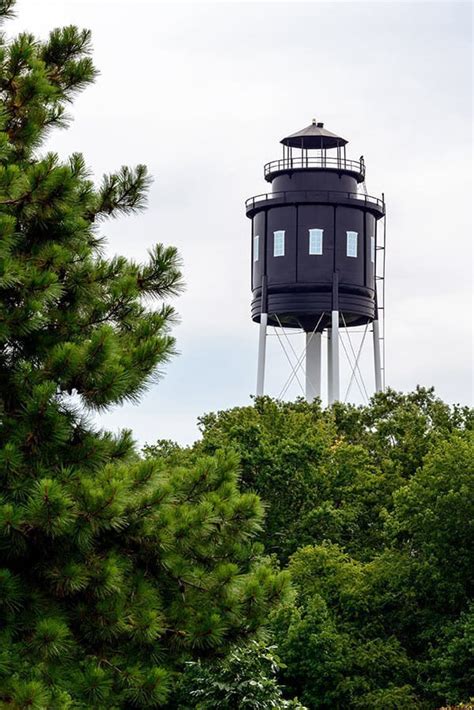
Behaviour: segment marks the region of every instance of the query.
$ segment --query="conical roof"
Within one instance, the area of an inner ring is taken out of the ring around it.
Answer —
[[[344,146],[348,141],[341,137],[325,129],[323,123],[317,123],[314,118],[312,123],[305,128],[287,137],[283,138],[280,142],[285,145],[291,147],[309,149],[323,149],[334,148],[338,146]]]

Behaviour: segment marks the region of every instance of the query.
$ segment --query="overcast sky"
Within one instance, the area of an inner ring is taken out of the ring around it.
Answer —
[[[68,130],[54,133],[46,146],[63,156],[81,150],[97,178],[123,164],[146,163],[155,179],[146,213],[103,224],[103,232],[109,237],[109,252],[142,259],[153,242],[177,245],[184,260],[187,291],[175,303],[183,322],[175,331],[180,354],[166,369],[166,376],[145,395],[139,405],[119,407],[99,419],[109,429],[132,428],[140,444],[165,437],[188,443],[197,437],[196,419],[201,413],[248,403],[255,386],[258,327],[249,320],[249,223],[244,212],[244,198],[266,191],[262,164],[280,156],[279,139],[309,124],[313,117],[348,139],[347,157],[366,156],[368,194],[385,193],[387,205],[387,382],[394,388],[407,391],[419,384],[435,387],[440,396],[450,402],[469,403],[471,396],[471,242],[472,236],[471,117],[472,4],[452,2],[358,2],[168,3],[140,0],[18,0],[18,17],[6,27],[11,32],[26,29],[44,37],[52,27],[73,23],[92,30],[99,80],[78,97],[73,107],[74,122]],[[268,394],[278,395],[288,374],[288,365],[273,336],[268,352]],[[373,386],[367,354],[367,388]],[[350,372],[344,364],[342,393]],[[355,388],[352,401],[361,401]],[[296,385],[288,396],[299,395]]]

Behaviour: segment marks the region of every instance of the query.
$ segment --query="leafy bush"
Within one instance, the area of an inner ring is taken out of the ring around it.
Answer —
[[[269,710],[273,707],[277,710],[306,710],[297,700],[283,700],[281,689],[276,679],[276,674],[281,667],[281,663],[275,652],[275,647],[267,646],[262,642],[253,641],[249,644],[237,646],[223,659],[212,663],[200,661],[188,662],[188,670],[183,677],[180,695],[177,704],[183,710],[189,709],[202,710],[251,710]]]

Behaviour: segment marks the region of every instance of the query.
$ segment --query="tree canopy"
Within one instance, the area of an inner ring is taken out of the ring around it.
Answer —
[[[445,404],[430,390],[420,388],[406,395],[390,391],[375,396],[367,407],[338,404],[324,411],[318,403],[278,402],[262,397],[254,405],[202,416],[202,439],[191,448],[178,451],[164,442],[154,450],[157,456],[186,459],[224,449],[237,450],[242,466],[242,488],[258,492],[266,508],[266,523],[260,538],[266,549],[288,565],[295,596],[272,615],[274,639],[284,666],[280,673],[290,698],[296,694],[308,708],[437,708],[444,703],[468,702],[474,687],[472,594],[474,581],[472,410]]]

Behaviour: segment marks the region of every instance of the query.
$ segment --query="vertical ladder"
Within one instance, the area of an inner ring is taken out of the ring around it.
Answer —
[[[379,321],[381,348],[381,360],[382,390],[384,391],[386,387],[386,349],[385,345],[386,339],[386,288],[385,284],[386,256],[386,216],[384,213],[383,222],[383,230],[377,230],[376,254],[376,272],[375,277],[376,293],[378,317]],[[382,193],[383,201],[385,195]]]

